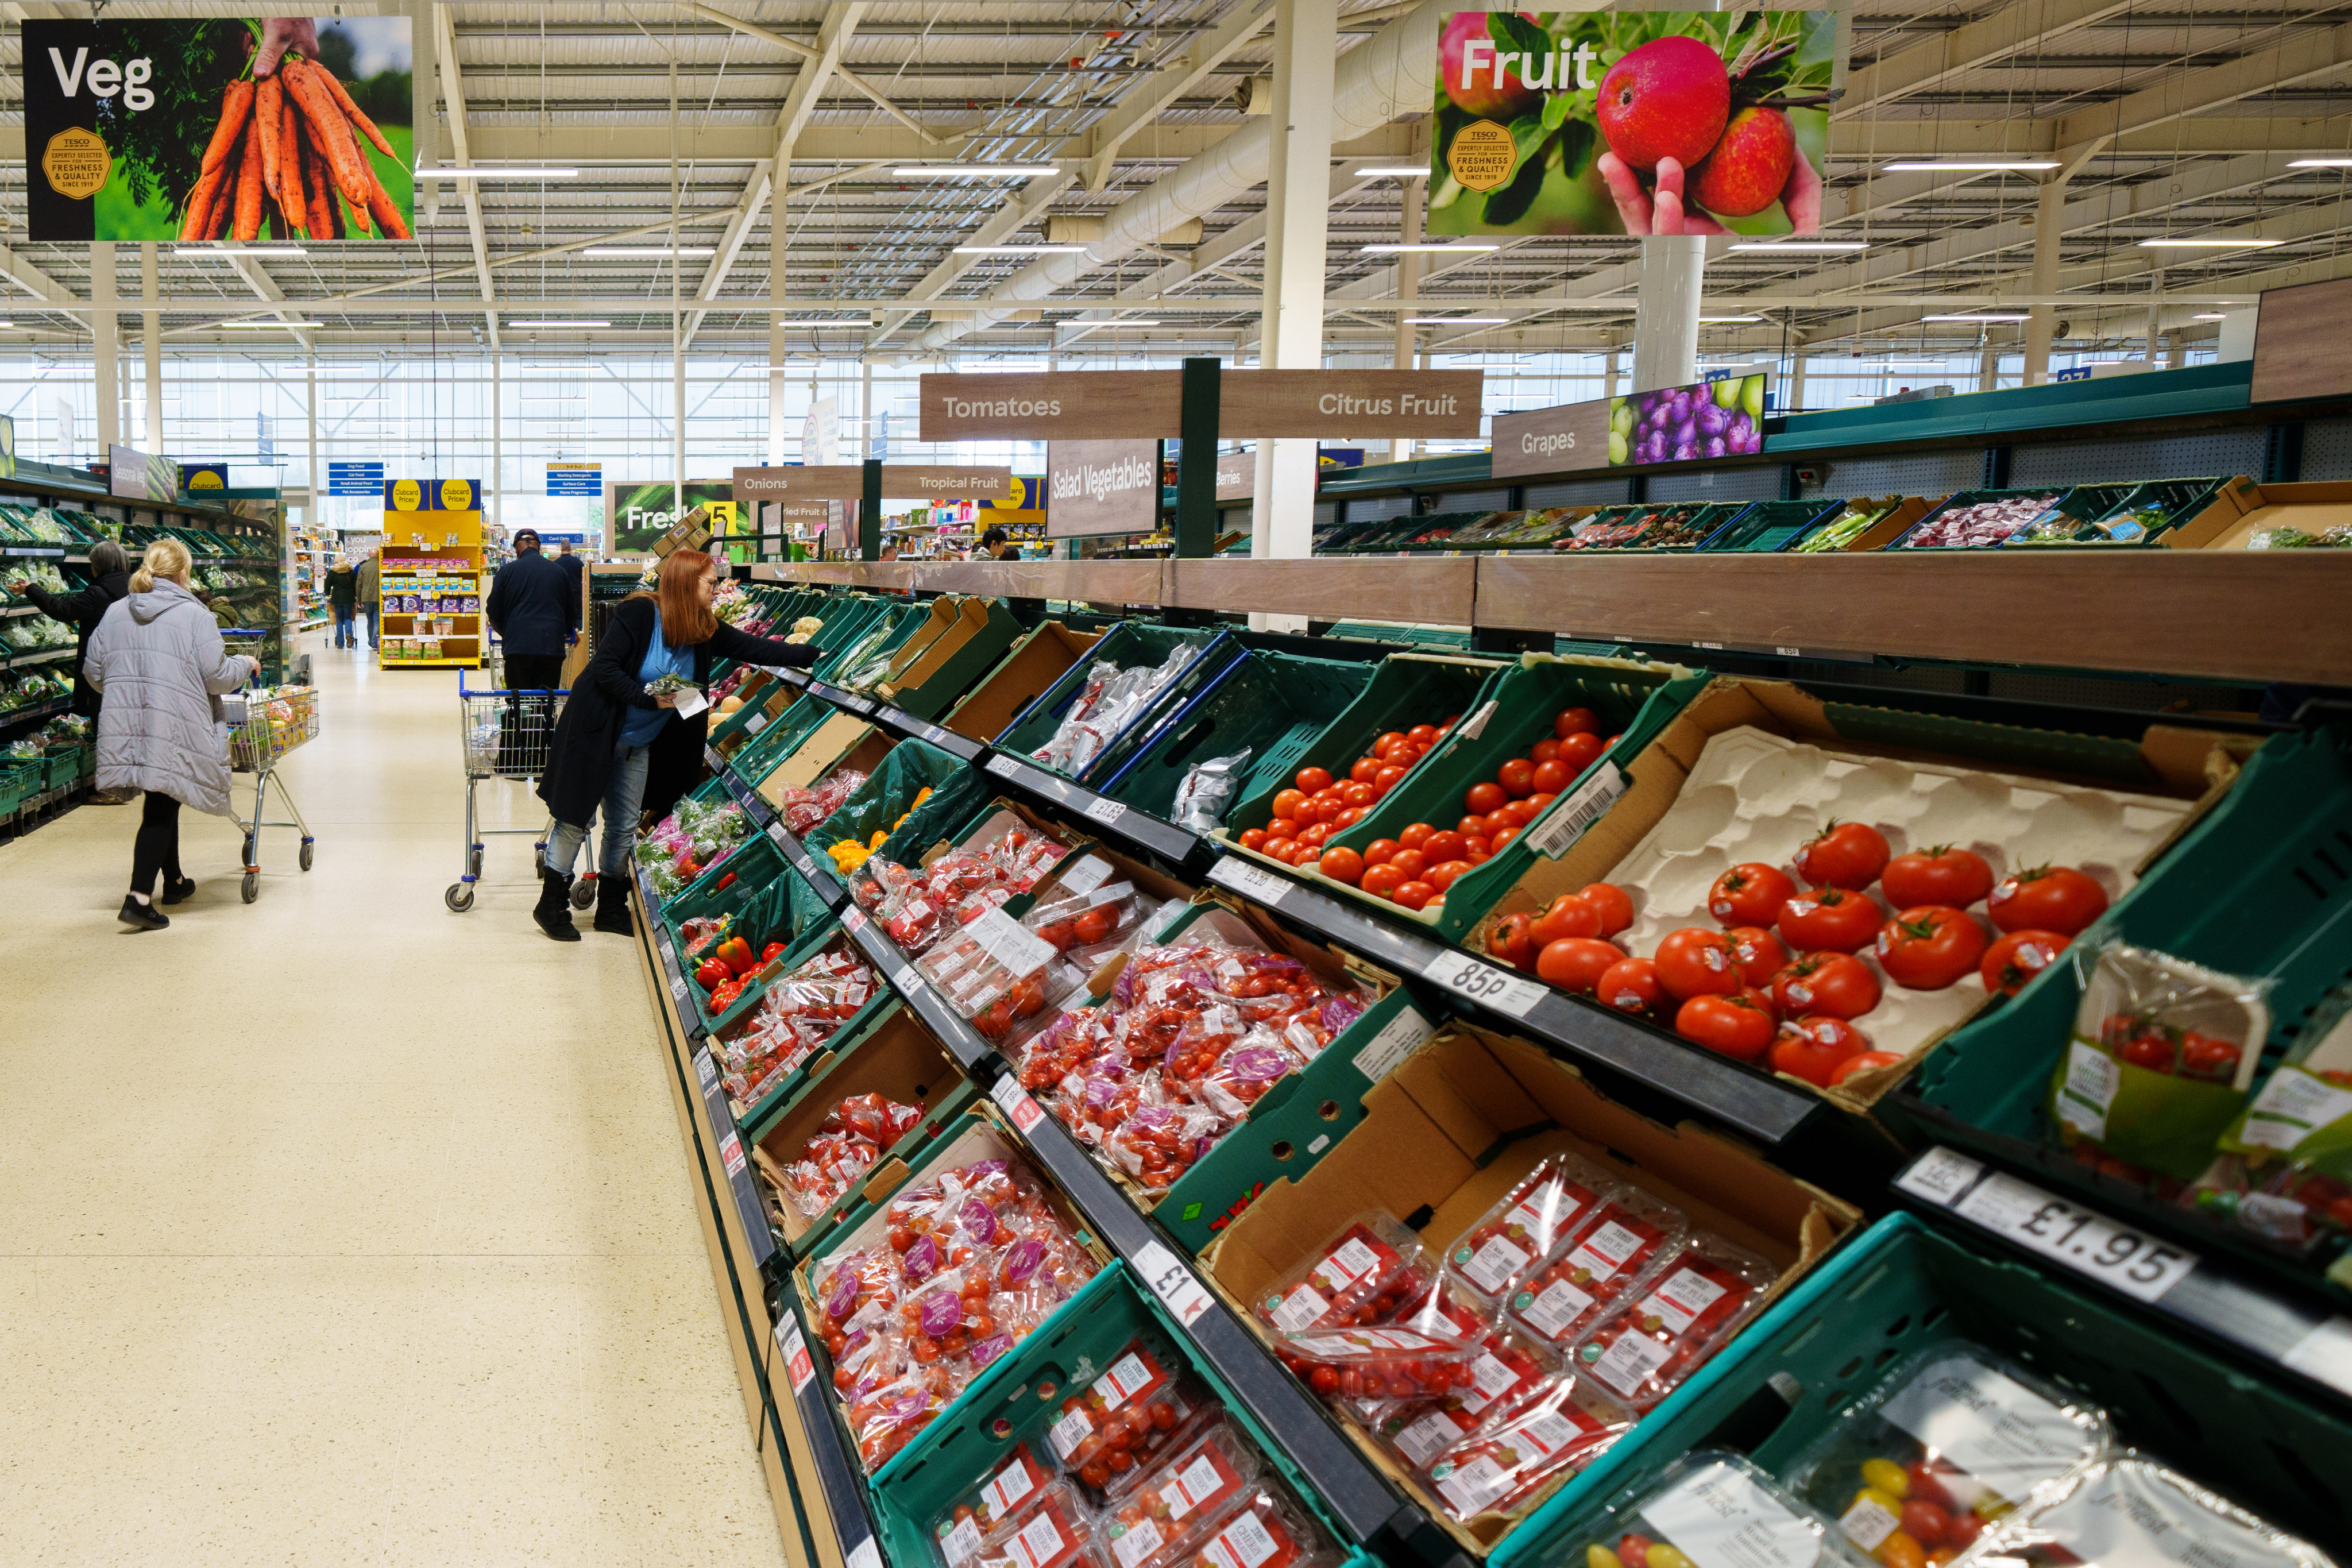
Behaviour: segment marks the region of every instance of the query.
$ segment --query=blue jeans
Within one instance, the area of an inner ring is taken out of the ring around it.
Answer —
[[[614,747],[613,768],[600,809],[603,825],[598,874],[606,877],[626,877],[648,769],[649,748],[621,743]],[[587,826],[558,822],[545,849],[545,865],[562,876],[570,874],[589,832]]]
[[[333,607],[334,624],[333,646],[339,648],[356,646],[352,607],[338,605]]]

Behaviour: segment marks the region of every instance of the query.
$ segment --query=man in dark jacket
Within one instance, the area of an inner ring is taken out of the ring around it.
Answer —
[[[356,571],[347,558],[339,557],[325,577],[325,587],[333,619],[333,646],[337,648],[355,647],[358,640],[353,620],[356,597]]]
[[[511,690],[560,689],[566,643],[576,624],[576,598],[566,604],[566,576],[561,568],[541,554],[539,536],[526,528],[515,535],[516,556],[498,571],[486,606],[488,620],[505,645],[506,685]]]
[[[572,631],[567,642],[575,641],[581,623],[580,619],[585,563],[584,559],[574,554],[572,544],[568,542],[561,545],[554,563],[565,574],[567,601],[572,614]]]
[[[18,598],[27,600],[47,617],[77,626],[79,636],[73,668],[75,687],[70,710],[95,721],[101,705],[101,692],[81,674],[90,638],[109,607],[127,595],[130,574],[129,557],[117,542],[102,540],[92,547],[89,559],[90,581],[75,594],[55,595],[26,579],[10,583],[10,592]],[[96,804],[117,804],[129,797],[101,789],[90,797]]]

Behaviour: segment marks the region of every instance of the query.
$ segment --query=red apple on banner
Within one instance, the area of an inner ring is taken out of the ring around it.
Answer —
[[[1493,68],[1495,58],[1487,12],[1466,12],[1451,14],[1442,33],[1440,46],[1441,78],[1446,96],[1465,113],[1507,122],[1540,103],[1543,92],[1528,87],[1514,68],[1497,74]],[[1473,38],[1486,46],[1475,63],[1475,81],[1465,65],[1465,47]]]
[[[1691,172],[1690,192],[1706,210],[1726,216],[1749,216],[1780,200],[1790,178],[1797,153],[1793,133],[1785,114],[1769,106],[1749,106],[1733,114],[1714,151]]]
[[[1601,82],[1596,110],[1601,131],[1610,147],[1627,165],[1647,174],[1669,157],[1687,167],[1706,157],[1724,133],[1730,109],[1730,81],[1724,61],[1708,45],[1694,37],[1669,35],[1633,49],[1610,68]]]

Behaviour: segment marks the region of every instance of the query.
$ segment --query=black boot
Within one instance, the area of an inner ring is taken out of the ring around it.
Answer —
[[[134,931],[152,931],[164,929],[170,924],[170,921],[150,903],[142,903],[127,894],[118,918],[121,923]]]
[[[600,877],[597,880],[597,903],[593,927],[597,931],[630,936],[635,936],[635,927],[628,905],[626,879],[622,877]]]
[[[578,942],[582,937],[571,921],[569,892],[572,880],[571,874],[558,874],[542,864],[540,868],[541,875],[541,895],[532,912],[534,921],[550,938],[562,942]]]

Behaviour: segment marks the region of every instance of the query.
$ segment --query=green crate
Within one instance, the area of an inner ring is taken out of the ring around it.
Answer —
[[[975,805],[985,789],[976,770],[960,758],[919,740],[908,739],[893,745],[883,760],[838,808],[803,837],[814,855],[846,838],[866,846],[875,831],[894,828],[901,816],[910,813],[914,797],[925,786],[938,792],[953,790]]]
[[[1412,643],[1428,647],[1467,650],[1472,636],[1466,629],[1380,622],[1348,621],[1335,624],[1326,635],[1334,637],[1395,643]]]
[[[2326,729],[2272,737],[2253,757],[2227,795],[2074,943],[2084,952],[2108,937],[2158,950],[2230,973],[2274,977],[2265,1066],[2279,1059],[2325,994],[2352,973],[2352,730]],[[2096,1173],[2056,1146],[2045,1112],[2049,1084],[2072,1027],[2081,989],[2073,964],[2053,964],[2011,999],[1954,1031],[1925,1059],[1909,1092],[1891,1102],[1895,1120],[1923,1139],[1933,1137],[2033,1171],[2037,1180],[2090,1194],[2105,1209],[2127,1209],[2150,1226],[2189,1236],[2202,1250],[2230,1250],[2309,1289],[2327,1266],[2330,1249],[2305,1259],[2273,1252],[2235,1227],[2179,1206],[2145,1198],[2137,1187]]]
[[[1704,552],[1776,552],[1787,548],[1820,524],[1843,513],[1845,502],[1835,500],[1807,500],[1757,501],[1732,516],[1698,547]]]
[[[79,777],[79,751],[78,747],[51,749],[45,757],[45,790],[53,791],[71,786]]]
[[[97,768],[95,746],[84,745],[78,748],[75,753],[77,764],[77,779],[89,779],[94,777]]]
[[[1706,672],[1623,660],[1570,659],[1529,653],[1496,675],[1480,694],[1473,714],[1492,712],[1478,735],[1452,734],[1433,750],[1361,820],[1326,842],[1358,850],[1417,821],[1449,829],[1464,814],[1463,796],[1473,784],[1491,780],[1501,762],[1528,753],[1535,742],[1551,734],[1556,714],[1577,705],[1593,709],[1604,731],[1618,734],[1620,742],[1559,794],[1559,803],[1568,803],[1596,770],[1634,757],[1706,684]],[[1322,887],[1370,903],[1390,917],[1418,921],[1457,943],[1526,872],[1549,816],[1538,818],[1520,837],[1451,885],[1441,906],[1415,912],[1306,870]]]
[[[1076,776],[1081,780],[1102,775],[1122,750],[1120,742],[1144,729],[1240,652],[1240,645],[1226,633],[1192,628],[1176,628],[1127,620],[1112,627],[991,742],[995,749],[1026,758],[1048,742],[1098,663],[1108,662],[1122,669],[1146,665],[1157,668],[1181,646],[1196,649],[1193,657],[1145,709],[1131,718]]]
[[[2146,1310],[2098,1297],[2032,1263],[1987,1256],[1906,1214],[1886,1216],[1816,1268],[1595,1462],[1515,1527],[1488,1559],[1491,1568],[1580,1563],[1585,1520],[1622,1489],[1643,1482],[1697,1447],[1736,1446],[1782,1479],[1807,1446],[1849,1414],[1889,1366],[1906,1355],[1953,1336],[1971,1340],[2074,1388],[2111,1412],[2122,1440],[2183,1468],[2221,1493],[2315,1542],[2343,1541],[2351,1527],[2335,1459],[2352,1451],[2352,1415],[2305,1399],[2275,1380],[2252,1377],[2167,1328]]]
[[[1244,791],[1227,815],[1218,837],[1234,841],[1244,829],[1263,829],[1272,817],[1272,796],[1292,784],[1297,772],[1311,765],[1323,766],[1337,779],[1346,779],[1354,762],[1367,752],[1379,735],[1475,710],[1482,691],[1508,666],[1500,659],[1432,654],[1394,654],[1377,665],[1363,689],[1297,757],[1291,769]]]
[[[26,799],[40,791],[41,770],[38,764],[0,763],[0,816],[14,814]]]
[[[710,868],[663,902],[658,913],[674,935],[682,959],[686,949],[681,929],[688,919],[736,914],[748,900],[791,869],[781,850],[764,833],[755,833],[737,847],[723,861]]]
[[[1179,707],[1164,710],[1149,731],[1137,735],[1097,786],[1105,795],[1164,820],[1173,816],[1175,797],[1192,766],[1214,757],[1250,752],[1236,794],[1244,797],[1269,790],[1295,775],[1307,751],[1363,692],[1375,668],[1372,664],[1247,648]]]
[[[794,752],[837,710],[819,697],[803,695],[735,752],[730,762],[739,777],[755,787]]]
[[[1186,1342],[1158,1300],[1139,1287],[1123,1264],[1114,1262],[1042,1326],[974,1380],[947,1410],[877,1474],[872,1494],[884,1558],[893,1564],[917,1565],[937,1561],[932,1523],[962,1496],[992,1474],[1020,1442],[1043,1443],[1045,1429],[1059,1417],[1061,1401],[1096,1380],[1139,1337],[1171,1373],[1186,1367],[1207,1385],[1213,1404],[1246,1434],[1296,1502],[1344,1550],[1346,1539],[1325,1511],[1322,1501],[1275,1438],[1212,1367],[1192,1363],[1178,1348]],[[1346,1568],[1374,1568],[1374,1561],[1357,1551]]]
[[[900,710],[926,720],[935,720],[997,668],[999,662],[1028,632],[1001,600],[989,600],[985,623],[971,632],[919,687],[894,682],[888,686],[888,700]],[[930,656],[928,649],[908,665],[910,669]]]

